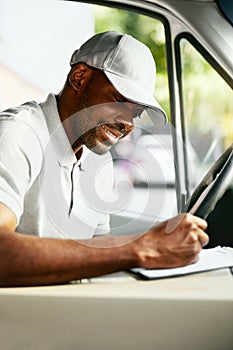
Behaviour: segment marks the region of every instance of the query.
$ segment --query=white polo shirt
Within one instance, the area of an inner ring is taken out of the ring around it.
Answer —
[[[38,235],[42,237],[49,237],[79,239],[91,238],[95,235],[106,233],[110,231],[109,222],[108,205],[112,190],[113,182],[113,165],[110,153],[99,156],[84,147],[81,159],[77,161],[59,117],[55,96],[50,94],[44,103],[30,102],[15,108],[0,113],[0,200],[14,212],[17,218],[17,232]]]

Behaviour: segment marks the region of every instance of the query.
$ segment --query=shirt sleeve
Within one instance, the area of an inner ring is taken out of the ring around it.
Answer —
[[[16,120],[12,117],[7,117],[1,116],[0,123],[0,201],[12,210],[16,215],[18,223],[23,212],[24,208],[24,196],[34,181],[40,170],[43,157],[42,158],[43,153],[37,136],[31,127],[21,121]]]

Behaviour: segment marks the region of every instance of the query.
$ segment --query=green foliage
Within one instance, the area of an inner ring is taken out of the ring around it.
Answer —
[[[212,68],[208,63],[200,54],[198,55],[197,51],[186,39],[182,39],[180,42],[180,47],[182,54],[182,71],[184,71],[186,75],[190,75],[192,77],[190,78],[197,76],[195,75],[208,74],[212,69]]]
[[[165,37],[164,30],[163,26],[161,22],[155,19],[146,16],[131,12],[121,10],[102,7],[96,7],[95,16],[95,28],[96,32],[100,32],[108,30],[115,30],[120,32],[129,34],[133,36],[137,39],[141,41],[145,44],[150,48],[155,59],[158,73],[166,74],[166,63],[164,47],[165,41]]]
[[[233,135],[233,118],[232,120],[233,105],[232,90],[213,68],[192,45],[186,39],[182,39],[180,44],[181,48],[182,68],[183,93],[184,99],[186,124],[188,132],[192,135],[193,140],[191,140],[193,144],[197,143],[201,144],[199,140],[205,139],[205,144],[207,144],[206,135],[210,134],[209,141],[209,149],[213,145],[219,143],[223,149],[232,143]]]

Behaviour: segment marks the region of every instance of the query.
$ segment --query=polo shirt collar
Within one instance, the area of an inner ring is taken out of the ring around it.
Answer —
[[[72,165],[77,163],[77,159],[74,153],[62,123],[58,112],[56,99],[54,94],[49,94],[46,101],[40,104],[41,107],[45,115],[49,133],[57,155],[58,161],[61,166],[65,166]]]

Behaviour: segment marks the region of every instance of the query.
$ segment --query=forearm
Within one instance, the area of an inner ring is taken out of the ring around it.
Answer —
[[[93,241],[76,241],[33,237],[16,233],[2,232],[0,235],[0,286],[6,286],[39,285],[64,283],[72,280],[84,278],[88,278],[126,269],[136,264],[136,256],[129,241],[133,238],[121,237],[115,238],[109,237],[102,239],[102,244],[93,242],[98,242],[98,238]]]
[[[203,220],[188,214],[181,214],[174,218],[151,228],[149,232],[139,235],[110,237],[101,237],[90,240],[77,241],[34,237],[5,231],[0,233],[0,286],[57,284],[77,279],[93,277],[138,266],[149,268],[168,268],[186,265],[197,261],[199,252],[209,239],[203,230],[207,228],[207,223]]]

